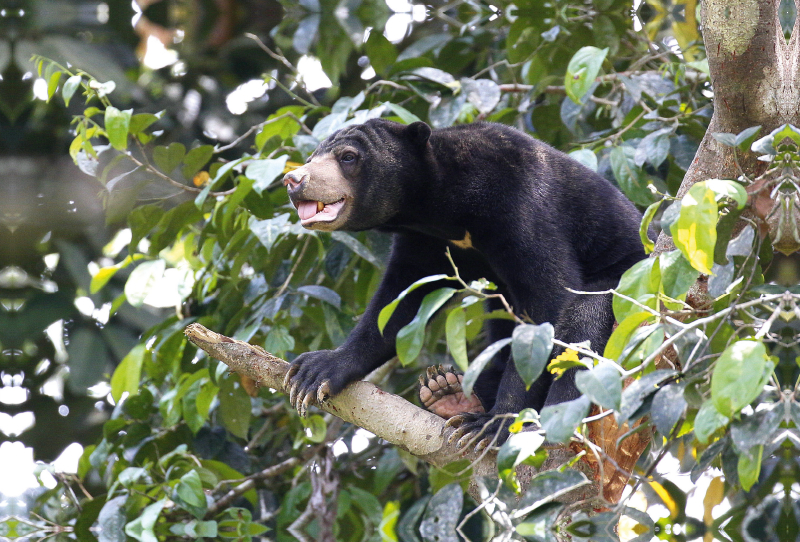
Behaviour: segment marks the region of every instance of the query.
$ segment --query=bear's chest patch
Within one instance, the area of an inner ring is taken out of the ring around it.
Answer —
[[[467,230],[462,240],[449,240],[449,242],[459,248],[464,249],[472,249],[474,248],[470,234]]]

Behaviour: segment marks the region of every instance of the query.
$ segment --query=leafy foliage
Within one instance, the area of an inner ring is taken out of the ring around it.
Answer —
[[[631,507],[591,517],[574,516],[568,531],[577,538],[613,539],[609,525],[626,516],[645,537],[673,522],[698,532],[719,533],[733,515],[744,528],[759,512],[748,508],[745,491],[773,507],[770,493],[787,476],[769,460],[791,452],[793,443],[778,438],[781,424],[794,428],[800,421],[800,406],[790,385],[797,377],[794,328],[798,290],[764,283],[771,245],[754,222],[734,231],[752,186],[762,182],[777,190],[797,183],[800,131],[788,125],[757,140],[758,128],[715,136],[721,143],[766,156],[772,164],[762,178],[700,181],[678,200],[677,189],[706,128],[709,99],[701,92],[705,73],[660,45],[653,55],[646,40],[631,37],[624,1],[594,1],[590,8],[527,0],[497,7],[469,2],[438,13],[452,29],[420,25],[420,34],[393,44],[380,32],[387,13],[366,1],[346,24],[331,2],[301,2],[301,17],[286,17],[273,33],[283,68],[264,77],[292,99],[231,143],[177,142],[161,135],[165,115],[118,108],[112,101],[114,85],[68,65],[36,59],[50,99],[85,100],[69,151],[77,166],[100,182],[110,222],[125,220],[131,242],[91,278],[92,293],[124,281],[111,315],[124,305],[176,308],[145,333],[114,371],[110,382],[116,407],[97,444],[85,448],[76,481],[63,480],[39,498],[40,507],[59,509],[58,521],[75,521],[75,533],[93,539],[89,527],[98,521],[109,539],[126,535],[142,541],[167,537],[252,539],[269,529],[276,540],[290,540],[294,532],[332,532],[341,540],[416,538],[443,527],[478,528],[462,513],[464,468],[428,472],[409,454],[367,439],[325,415],[299,420],[282,395],[234,375],[184,341],[183,328],[194,321],[289,359],[302,352],[339,346],[375,290],[389,246],[378,233],[323,235],[300,228],[279,180],[283,174],[305,161],[318,142],[340,127],[381,116],[407,123],[422,119],[437,127],[482,120],[508,123],[529,131],[613,179],[630,199],[646,209],[641,229],[644,245],[651,222],[672,236],[678,250],[645,260],[627,271],[615,291],[614,312],[619,324],[602,355],[555,339],[550,323],[532,323],[508,311],[485,312],[482,299],[502,301],[486,280],[467,285],[457,277],[431,276],[413,285],[380,314],[383,327],[402,296],[423,284],[450,278],[452,285],[426,295],[415,319],[397,335],[398,356],[403,365],[452,359],[465,370],[464,389],[467,395],[490,357],[507,345],[527,385],[544,371],[578,367],[579,399],[517,416],[509,439],[498,452],[498,480],[475,480],[498,506],[501,527],[531,540],[547,540],[566,509],[556,498],[587,486],[585,475],[570,469],[537,473],[521,497],[515,469],[522,464],[540,467],[547,456],[545,442],[574,442],[595,454],[607,453],[591,441],[591,417],[614,416],[619,423],[642,421],[620,440],[647,430],[657,434],[639,466],[649,476],[664,453],[678,454],[695,479],[715,465],[726,475],[715,492],[727,495],[733,506],[727,516],[695,524],[682,510],[687,496],[672,483],[650,476],[644,486],[672,512],[657,524]],[[289,58],[315,51],[335,88],[323,95],[288,88],[297,81]],[[486,346],[479,328],[489,318],[510,318],[518,324],[513,337]],[[421,366],[397,368],[388,390],[407,392]],[[699,274],[710,275],[707,304],[699,310],[689,300]],[[171,192],[159,202],[137,205],[137,197],[155,184]],[[81,504],[55,504],[75,485],[89,485]],[[370,83],[352,75],[354,59],[384,78]],[[552,345],[570,349],[546,367]],[[366,40],[351,40],[368,22],[371,30]]]

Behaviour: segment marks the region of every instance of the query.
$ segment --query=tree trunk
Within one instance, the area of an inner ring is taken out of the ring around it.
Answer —
[[[785,40],[778,16],[779,0],[705,0],[702,5],[702,32],[709,64],[711,83],[714,94],[714,111],[709,127],[677,194],[680,198],[697,182],[713,178],[736,179],[743,173],[753,179],[765,171],[766,164],[758,161],[754,153],[738,153],[739,170],[732,148],[721,144],[712,137],[711,133],[724,132],[736,134],[747,128],[760,125],[762,136],[785,123],[800,125],[800,44],[798,39],[800,19],[796,20],[789,43]],[[655,255],[675,249],[670,237],[662,232],[656,245]],[[747,216],[765,219],[765,215],[752,209]],[[765,202],[760,202],[759,208],[770,210],[772,206]]]
[[[737,179],[743,174],[754,180],[767,169],[767,164],[757,160],[756,154],[751,152],[734,154],[734,149],[718,142],[711,134],[720,132],[736,134],[752,126],[762,126],[761,136],[784,124],[800,125],[800,17],[796,20],[789,43],[785,40],[778,16],[780,0],[704,0],[702,4],[702,31],[709,65],[714,107],[713,116],[695,157],[682,182],[677,197],[682,198],[695,183],[711,179]],[[619,428],[610,416],[589,425],[589,437],[608,455],[601,466],[592,461],[596,479],[601,479],[606,499],[615,503],[622,494],[630,472],[649,442],[649,432],[639,432],[616,444],[618,439],[628,430],[627,426]],[[775,224],[766,219],[776,204],[758,181],[746,187],[752,198],[744,215],[762,224],[762,236]],[[699,310],[710,302],[707,291],[707,277],[702,276],[687,295],[687,304]],[[675,249],[671,236],[662,231],[657,241],[653,257]],[[669,352],[657,364],[665,367],[677,364],[677,358]]]

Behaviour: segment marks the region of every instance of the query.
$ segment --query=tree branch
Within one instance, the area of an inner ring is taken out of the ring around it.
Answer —
[[[461,458],[454,445],[448,445],[447,438],[454,429],[445,427],[445,420],[436,415],[421,408],[396,395],[385,392],[372,383],[360,381],[352,384],[318,408],[365,429],[434,465],[441,466]],[[186,328],[185,333],[189,340],[212,356],[229,366],[232,371],[249,377],[260,385],[284,391],[283,381],[290,364],[259,347],[221,335],[195,323]],[[494,456],[485,456],[494,465]],[[475,460],[479,456],[471,457],[468,453],[465,457]]]

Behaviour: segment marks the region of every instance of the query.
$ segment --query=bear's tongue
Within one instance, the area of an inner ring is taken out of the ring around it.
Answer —
[[[313,217],[316,213],[317,215],[318,202],[314,201],[302,201],[298,203],[297,208],[298,213],[301,220],[306,220]]]

